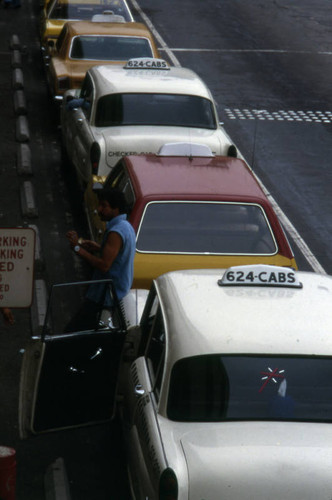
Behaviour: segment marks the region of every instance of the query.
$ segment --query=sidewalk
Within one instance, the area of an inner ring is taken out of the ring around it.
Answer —
[[[4,0],[0,4],[0,63],[1,67],[0,78],[0,129],[1,133],[0,152],[0,227],[14,227],[31,225],[34,213],[37,209],[33,192],[29,120],[25,83],[25,71],[29,61],[29,45],[36,42],[36,27],[33,9],[33,5],[24,3],[21,8],[5,7]],[[40,454],[41,448],[37,446],[35,441],[21,441],[18,434],[18,394],[21,362],[25,344],[30,338],[33,330],[42,320],[43,310],[36,311],[33,319],[29,309],[18,309],[13,311],[15,316],[15,323],[12,327],[5,325],[0,317],[0,399],[0,445],[16,449],[17,471],[16,500],[40,500],[49,499],[60,500],[69,499],[69,491],[64,462],[61,458],[51,463],[47,471],[40,467],[40,460],[35,460],[34,454]],[[39,248],[37,244],[36,276],[38,279],[38,268]],[[47,485],[44,490],[44,479]]]
[[[64,236],[68,229],[75,228],[83,235],[86,230],[86,223],[68,167],[61,162],[61,149],[57,119],[48,94],[42,63],[38,34],[39,0],[34,4],[24,0],[20,9],[4,9],[0,0],[0,134],[0,227],[35,226],[37,231],[37,249],[35,263],[35,287],[38,297],[31,309],[14,309],[16,323],[9,328],[0,321],[0,445],[16,449],[17,465],[17,490],[16,500],[70,500],[113,500],[126,500],[129,496],[121,429],[118,422],[34,436],[25,440],[20,440],[18,428],[18,399],[20,372],[23,351],[31,337],[37,333],[43,323],[49,286],[54,283],[85,280],[87,268],[78,266]],[[20,48],[15,47],[18,41]]]

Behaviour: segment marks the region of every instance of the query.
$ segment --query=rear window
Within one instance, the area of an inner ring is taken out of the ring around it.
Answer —
[[[180,421],[279,420],[332,422],[332,362],[330,358],[251,356],[238,356],[206,355],[182,359],[174,365],[171,376],[167,412],[170,419]]]
[[[139,252],[202,254],[246,254],[271,255],[277,252],[276,243],[264,211],[259,205],[253,204],[221,203],[215,202],[154,202],[147,205],[138,231],[136,247]]]
[[[179,126],[212,129],[216,129],[216,122],[213,109],[212,104],[209,100],[198,96],[173,94],[159,94],[130,93],[126,94],[114,94],[103,96],[98,100],[95,122],[96,127],[112,126],[139,125]]]
[[[113,36],[89,36],[87,35],[75,37],[72,43],[70,55],[71,59],[76,59],[122,61],[138,57],[152,57],[153,55],[149,40],[137,37]]]

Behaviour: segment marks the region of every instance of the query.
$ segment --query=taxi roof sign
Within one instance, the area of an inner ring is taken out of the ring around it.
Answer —
[[[157,154],[159,156],[186,156],[191,157],[195,156],[202,157],[213,157],[215,156],[212,152],[210,147],[204,144],[194,143],[178,142],[176,143],[165,143],[159,150]]]
[[[236,266],[228,268],[218,282],[218,286],[260,286],[281,287],[302,288],[302,284],[299,281],[295,271],[291,268],[268,265],[252,265]]]
[[[166,61],[162,59],[145,57],[146,58],[135,58],[129,59],[126,63],[124,67],[126,69],[136,69],[159,70],[170,70],[170,67]]]

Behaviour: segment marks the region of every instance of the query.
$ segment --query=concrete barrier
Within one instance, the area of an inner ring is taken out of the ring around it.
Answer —
[[[16,138],[18,142],[26,142],[30,140],[30,136],[28,122],[26,116],[22,115],[20,115],[17,120],[16,125]]]
[[[23,143],[19,144],[19,145],[17,149],[17,162],[16,160],[17,171],[18,175],[22,176],[23,175],[31,175],[33,174],[32,170],[31,159],[31,152],[29,144]]]
[[[38,217],[38,211],[35,199],[34,189],[33,184],[29,181],[25,181],[21,186],[20,193],[22,213],[24,217],[33,218]]]
[[[16,115],[23,115],[27,114],[27,108],[25,96],[23,90],[16,90],[14,93],[14,110]]]

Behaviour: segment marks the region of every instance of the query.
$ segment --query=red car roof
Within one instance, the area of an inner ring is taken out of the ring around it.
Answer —
[[[159,157],[155,155],[143,155],[141,156],[127,156],[125,161],[137,196],[148,198],[153,195],[154,199],[165,199],[176,198],[204,200],[212,199],[240,201],[248,201],[259,202],[265,205],[267,199],[248,166],[241,159],[220,156],[211,158],[201,157],[190,158],[186,157]]]

